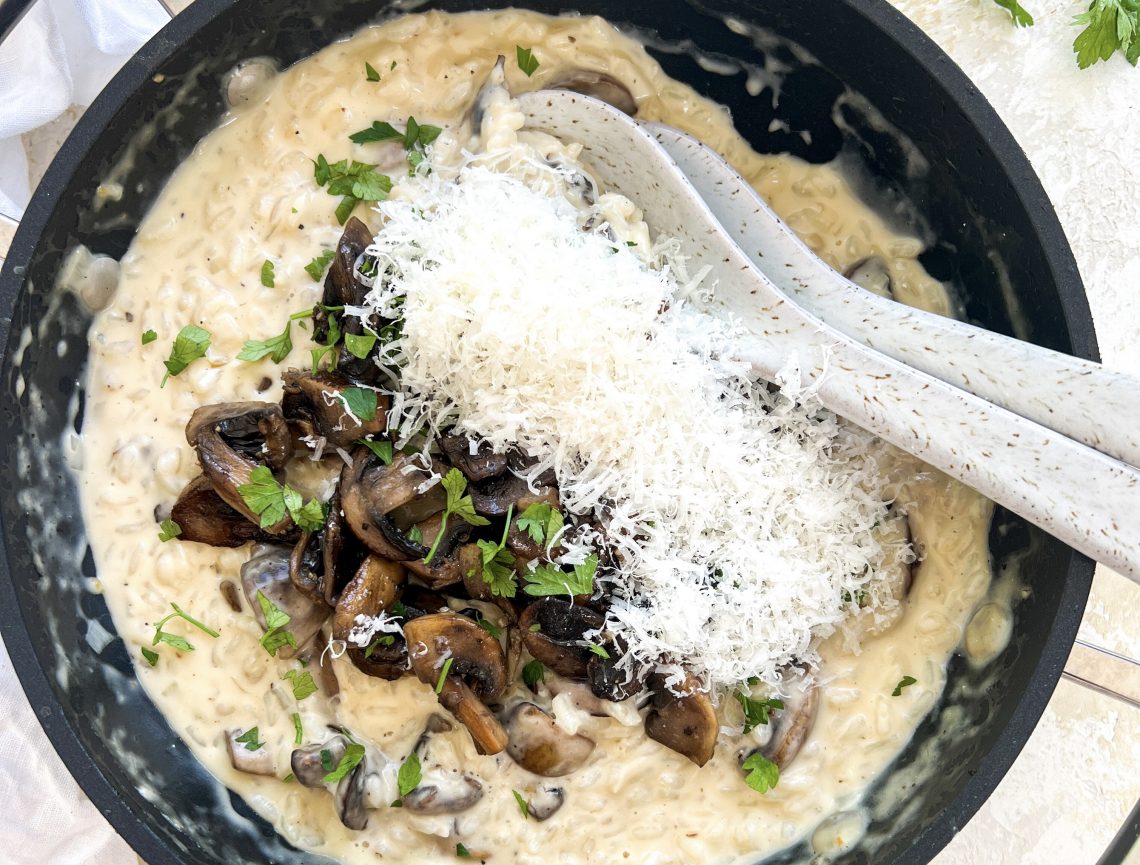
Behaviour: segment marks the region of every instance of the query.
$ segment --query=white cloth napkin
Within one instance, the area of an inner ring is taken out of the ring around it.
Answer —
[[[39,0],[0,46],[0,213],[19,218],[30,197],[27,160],[20,136],[53,120],[72,105],[87,106],[126,60],[170,18],[156,0]]]

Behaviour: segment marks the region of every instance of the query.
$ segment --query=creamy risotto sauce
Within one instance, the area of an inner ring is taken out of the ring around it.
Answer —
[[[822,853],[856,841],[861,829],[859,797],[906,743],[943,691],[946,664],[989,585],[988,501],[906,456],[888,455],[897,501],[906,510],[920,563],[898,624],[851,651],[837,635],[822,646],[821,708],[810,738],[773,790],[761,796],[742,782],[737,748],[723,745],[703,769],[646,737],[636,709],[622,703],[600,718],[559,702],[553,709],[560,725],[587,735],[598,744],[584,768],[558,781],[566,802],[547,822],[524,821],[511,791],[536,796],[548,780],[529,774],[504,754],[480,757],[463,727],[439,735],[433,757],[477,775],[486,793],[476,806],[458,815],[425,816],[394,808],[397,769],[439,707],[431,688],[410,676],[394,682],[364,676],[346,658],[332,659],[342,690],[331,701],[321,692],[297,703],[283,674],[298,663],[271,657],[258,646],[262,631],[248,609],[235,614],[219,592],[221,580],[236,581],[250,550],[158,541],[156,523],[199,470],[183,431],[192,410],[205,403],[281,399],[279,366],[235,360],[245,340],[275,334],[288,314],[313,305],[321,290],[302,267],[339,238],[333,199],[313,183],[312,160],[317,153],[363,158],[345,136],[380,119],[458,126],[498,54],[514,58],[516,45],[532,46],[542,64],[531,79],[509,62],[508,81],[514,91],[539,88],[564,68],[604,70],[630,87],[642,116],[690,131],[724,154],[826,261],[841,269],[874,254],[887,260],[897,299],[942,313],[951,309],[946,292],[915,261],[922,245],[892,232],[857,199],[834,168],[755,154],[733,129],[726,111],[665,76],[641,47],[596,18],[555,19],[514,11],[453,16],[416,14],[362,32],[271,78],[245,77],[232,117],[198,146],[155,203],[122,263],[119,290],[93,324],[80,480],[86,521],[101,583],[120,635],[131,647],[150,645],[156,623],[174,601],[221,633],[217,639],[173,625],[197,646],[193,653],[164,650],[156,667],[140,662],[137,674],[152,698],[203,763],[294,844],[349,863],[454,861],[458,842],[478,858],[525,863],[719,863],[753,861],[808,836]],[[299,713],[308,743],[324,741],[329,724],[344,727],[369,746],[368,803],[376,808],[362,832],[342,827],[329,793],[284,782],[294,744],[293,712]],[[213,337],[209,354],[160,389],[162,362],[174,334],[188,322],[206,327]],[[224,742],[226,731],[256,727],[275,763],[276,778],[234,772]],[[283,366],[309,366],[307,339],[295,331],[295,346]],[[257,275],[267,257],[276,263],[275,287],[264,288]],[[740,726],[739,708],[723,700],[723,724]],[[388,169],[404,171],[403,150],[393,143]],[[904,675],[917,681],[898,696],[891,693]],[[159,341],[140,347],[142,333],[157,330]],[[365,80],[365,62],[380,72],[380,82]]]

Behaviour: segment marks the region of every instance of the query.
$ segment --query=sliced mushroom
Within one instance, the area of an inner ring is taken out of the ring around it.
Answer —
[[[402,565],[387,560],[371,553],[361,564],[355,575],[341,594],[333,618],[332,636],[334,640],[347,641],[359,617],[374,618],[391,607],[397,598],[400,587],[406,579],[406,571]]]
[[[861,287],[875,294],[889,298],[894,298],[891,278],[888,265],[884,259],[878,256],[870,256],[859,261],[852,265],[844,272],[844,276]]]
[[[367,758],[363,758],[359,764],[346,776],[338,784],[335,796],[338,816],[343,824],[348,828],[355,831],[363,830],[367,825],[368,817],[366,799],[366,766]]]
[[[545,821],[561,808],[566,798],[565,790],[561,787],[550,785],[542,785],[527,798],[527,812],[540,822]]]
[[[423,772],[422,783],[403,800],[404,807],[423,815],[457,813],[473,806],[482,798],[483,790],[479,782],[454,767],[443,766],[435,758],[437,735],[452,731],[455,727],[442,715],[433,713],[429,718],[414,750],[420,759]]]
[[[315,744],[295,749],[291,756],[291,771],[298,782],[305,787],[316,788],[325,786],[324,777],[336,768],[346,751],[348,743],[343,736],[338,735],[321,744]]]
[[[289,658],[310,642],[329,616],[330,610],[322,604],[316,604],[294,587],[289,572],[290,548],[260,544],[252,552],[251,558],[241,566],[242,587],[248,603],[262,628],[266,627],[265,617],[257,597],[260,592],[291,618],[286,628],[293,636],[297,644],[297,650],[285,645],[277,652],[280,657]]]
[[[259,524],[231,507],[216,493],[210,480],[203,475],[191,480],[182,491],[169,516],[182,529],[178,540],[203,543],[219,547],[238,547],[255,540],[264,541],[270,540],[273,536],[260,528]]]
[[[387,426],[387,416],[390,400],[386,394],[377,394],[377,408],[373,419],[364,420],[349,412],[344,392],[352,388],[359,388],[360,384],[337,372],[322,371],[315,373],[305,370],[292,369],[285,372],[282,404],[284,415],[292,421],[307,421],[316,435],[323,436],[331,447],[349,448],[360,439],[383,433]]]
[[[774,763],[782,771],[799,753],[811,732],[818,714],[820,702],[818,687],[811,685],[801,697],[785,699],[786,709],[774,712],[775,722],[771,739],[760,750],[764,757]]]
[[[517,513],[519,500],[532,494],[526,480],[510,472],[506,472],[502,475],[482,482],[470,484],[468,488],[476,512],[486,517],[504,517],[512,505]],[[546,491],[540,487],[539,495]]]
[[[620,702],[640,692],[643,688],[643,684],[628,667],[623,669],[620,663],[622,654],[618,647],[611,643],[606,646],[608,656],[592,655],[587,664],[587,677],[592,693],[598,697],[613,702]]]
[[[623,84],[608,74],[596,71],[583,69],[570,69],[559,74],[545,86],[551,89],[569,90],[599,99],[611,105],[630,116],[635,116],[637,112],[637,103],[629,89]]]
[[[314,339],[321,344],[327,344],[329,333],[329,313],[322,307],[351,306],[361,306],[369,288],[357,279],[355,273],[356,260],[373,241],[372,231],[356,217],[350,217],[338,242],[334,256],[325,279],[321,304],[314,307],[313,319],[314,327]]]
[[[507,467],[507,454],[496,454],[488,442],[481,441],[473,454],[471,448],[472,440],[464,435],[442,435],[437,442],[450,463],[466,476],[469,481],[483,481],[503,474]]]
[[[435,544],[442,522],[442,515],[437,514],[418,524],[425,546],[435,546],[436,552],[429,566],[423,560],[409,561],[406,566],[432,589],[437,590],[464,581],[465,567],[469,569],[474,566],[474,556],[471,552],[461,555],[462,546],[471,534],[471,526],[464,520],[454,517],[449,519],[438,544]],[[481,573],[481,567],[475,570]]]
[[[499,642],[469,618],[452,613],[437,613],[416,618],[405,623],[404,628],[412,669],[421,681],[437,688],[441,704],[455,715],[468,728],[477,747],[485,754],[499,753],[507,744],[506,731],[483,702],[501,697],[506,685],[506,662]],[[444,666],[450,660],[448,676],[443,677]]]
[[[318,669],[318,676],[322,690],[327,698],[331,699],[340,693],[340,687],[332,659],[327,652],[329,645],[324,631],[320,629],[314,637],[313,653]]]
[[[578,770],[591,755],[595,747],[595,741],[581,735],[567,733],[558,726],[554,719],[535,704],[524,702],[515,707],[510,715],[506,725],[509,741],[506,752],[515,762],[528,771],[547,777],[556,777],[566,775]]]
[[[712,702],[707,693],[701,690],[698,681],[689,675],[673,692],[662,684],[658,686],[653,697],[653,708],[647,716],[645,722],[646,733],[649,737],[686,757],[699,766],[703,766],[713,755],[719,731],[719,725]]]
[[[604,624],[604,617],[596,611],[561,598],[547,597],[530,604],[519,617],[519,625],[526,648],[534,658],[559,675],[582,680],[587,674],[588,664],[593,655],[585,638],[587,632],[600,630]]]
[[[469,118],[473,133],[478,136],[481,132],[482,121],[489,106],[497,99],[505,101],[510,99],[510,95],[506,88],[505,65],[506,58],[500,54],[486,80],[476,95],[469,113]]]
[[[271,752],[265,746],[258,747],[254,750],[250,750],[245,743],[237,741],[238,736],[243,736],[245,731],[238,729],[231,729],[226,732],[225,741],[231,764],[238,771],[255,775],[274,776],[276,772],[274,760]]]
[[[264,463],[275,471],[283,468],[293,453],[292,437],[279,406],[272,403],[251,401],[214,404],[200,407],[194,411],[186,427],[186,437],[191,446],[196,446],[199,437],[205,433],[215,433],[236,453],[257,463]]]
[[[424,558],[430,552],[428,548],[412,541],[403,533],[389,516],[391,512],[416,498],[419,486],[428,479],[426,473],[419,469],[408,455],[399,454],[387,466],[367,448],[358,447],[353,455],[353,463],[342,471],[340,483],[341,502],[345,520],[355,535],[374,552],[392,561],[406,561]]]
[[[243,609],[238,588],[232,580],[224,580],[219,584],[219,588],[224,600],[233,612],[240,613]]]

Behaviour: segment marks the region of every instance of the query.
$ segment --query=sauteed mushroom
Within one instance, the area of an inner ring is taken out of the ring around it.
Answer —
[[[225,741],[231,764],[235,770],[250,774],[272,776],[276,774],[275,763],[271,752],[264,746],[251,750],[242,742],[237,741],[238,737],[244,735],[245,731],[238,729],[227,730],[225,737]]]
[[[564,804],[566,795],[564,788],[552,785],[543,785],[530,795],[527,801],[527,812],[541,823],[553,815]]]
[[[515,762],[530,772],[547,777],[555,777],[569,774],[581,768],[594,750],[595,742],[584,736],[565,732],[557,724],[553,718],[532,702],[523,702],[513,709],[506,724],[509,741],[507,752]]]
[[[619,663],[622,653],[616,645],[608,644],[607,649],[608,658],[594,654],[588,661],[586,674],[592,693],[600,698],[614,702],[620,702],[640,692],[643,688],[643,683],[630,671],[620,668]]]
[[[203,543],[219,547],[237,547],[254,540],[267,541],[274,537],[267,532],[262,530],[258,524],[228,505],[215,491],[209,479],[202,475],[190,481],[180,494],[171,512],[171,518],[181,529],[179,540]]]
[[[359,831],[367,826],[368,819],[365,793],[366,769],[367,757],[365,757],[353,770],[338,783],[335,795],[338,817],[347,828]]]
[[[534,658],[559,675],[580,679],[586,677],[589,660],[593,657],[584,636],[587,632],[599,630],[604,624],[604,617],[594,610],[559,598],[547,597],[530,604],[520,616],[519,625],[526,648]],[[536,624],[539,630],[531,630]]]
[[[483,786],[475,779],[453,767],[445,767],[434,758],[433,753],[437,735],[454,730],[452,723],[441,715],[433,713],[428,719],[424,730],[413,749],[420,758],[423,774],[420,785],[403,799],[403,807],[422,815],[452,814],[467,810],[483,797]]]
[[[438,444],[452,466],[457,468],[471,481],[477,482],[502,475],[507,467],[507,456],[503,454],[496,454],[486,441],[480,442],[474,454],[471,451],[471,439],[464,435],[442,435],[438,440]]]
[[[894,299],[892,281],[886,261],[877,255],[862,259],[851,266],[843,273],[848,279],[865,289],[875,294]]]
[[[325,279],[321,304],[314,307],[313,317],[314,329],[314,339],[323,344],[328,342],[329,325],[328,312],[322,307],[351,306],[361,306],[369,288],[355,278],[354,270],[357,259],[372,242],[373,236],[371,230],[359,219],[350,216],[338,241],[334,256]]]
[[[298,649],[304,647],[320,629],[329,614],[329,609],[322,604],[316,604],[295,588],[290,577],[289,566],[291,552],[290,548],[268,545],[260,545],[255,547],[249,560],[241,566],[241,575],[244,594],[260,625],[265,629],[266,623],[257,595],[259,591],[290,617],[288,629],[296,641]],[[287,658],[295,655],[296,649],[286,646],[277,651],[279,656]]]
[[[392,561],[406,561],[424,558],[430,552],[428,548],[412,541],[400,530],[388,514],[416,498],[419,486],[427,480],[427,475],[414,464],[408,455],[399,454],[387,466],[367,448],[358,447],[353,455],[353,463],[342,471],[340,483],[340,495],[345,519],[354,534],[374,552]]]
[[[420,680],[437,688],[441,704],[450,711],[468,728],[477,747],[482,753],[493,754],[502,751],[507,743],[506,731],[482,701],[496,699],[501,696],[506,686],[506,662],[499,642],[470,619],[453,613],[436,613],[408,621],[404,627],[412,669]],[[449,660],[451,664],[447,677],[443,677],[444,667]]]
[[[465,520],[452,518],[448,521],[430,565],[421,560],[409,561],[406,566],[432,589],[440,589],[462,581],[467,569],[474,567],[476,559],[473,553],[461,554],[463,548],[459,546],[471,535],[471,527]],[[419,526],[424,543],[430,547],[440,533],[442,516],[438,514],[420,523]]]
[[[479,483],[471,483],[468,489],[476,512],[487,517],[504,517],[512,505],[518,513],[518,502],[522,497],[532,495],[525,479],[517,476],[509,471],[499,476]]]
[[[623,84],[611,76],[597,71],[582,69],[573,69],[561,73],[546,85],[549,89],[569,90],[596,98],[606,102],[628,115],[635,116],[637,112],[637,104],[630,90]]]
[[[311,788],[317,788],[325,786],[324,777],[336,767],[347,750],[347,741],[342,735],[337,735],[321,744],[315,744],[295,749],[292,753],[290,764],[295,778],[301,785]]]
[[[406,578],[406,571],[402,565],[387,560],[373,553],[364,559],[353,578],[341,593],[333,618],[332,634],[334,640],[348,640],[359,616],[373,618],[389,608],[396,601],[399,589]]]
[[[476,95],[469,113],[469,117],[474,135],[481,134],[482,121],[488,107],[495,101],[496,97],[504,101],[511,97],[506,88],[505,67],[506,57],[500,54],[486,80]]]
[[[812,685],[799,699],[785,699],[786,709],[774,713],[776,719],[771,738],[767,744],[759,749],[765,758],[776,764],[781,771],[797,756],[807,739],[813,727],[818,713],[820,701],[818,688]]]
[[[316,373],[293,369],[285,372],[282,405],[285,417],[294,422],[300,422],[305,432],[323,436],[331,447],[349,448],[360,439],[383,433],[387,426],[387,415],[389,407],[389,396],[378,393],[376,413],[371,420],[364,420],[349,412],[345,392],[352,388],[359,388],[359,384],[337,372],[321,371]]]
[[[712,702],[707,693],[700,690],[699,682],[693,676],[687,676],[675,693],[663,685],[658,686],[653,697],[653,708],[647,716],[645,722],[646,733],[650,738],[683,755],[699,766],[703,766],[713,755],[719,731],[719,725]]]

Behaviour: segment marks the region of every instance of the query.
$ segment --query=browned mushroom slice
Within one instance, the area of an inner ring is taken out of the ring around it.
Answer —
[[[355,831],[363,830],[367,825],[368,819],[366,797],[366,766],[367,758],[363,758],[359,764],[345,777],[338,784],[335,797],[338,816],[344,826]]]
[[[391,607],[397,598],[400,587],[406,579],[406,571],[402,565],[387,560],[373,553],[364,559],[353,578],[341,594],[334,613],[332,631],[333,639],[347,641],[357,622],[358,617],[374,618]]]
[[[425,546],[437,546],[430,565],[421,560],[407,562],[408,569],[414,573],[430,588],[438,590],[464,580],[465,568],[470,569],[475,566],[475,555],[469,551],[465,553],[460,545],[470,537],[471,526],[462,519],[454,518],[449,519],[438,545],[434,544],[439,533],[443,516],[438,514],[418,524]],[[481,572],[481,556],[477,572]]]
[[[486,80],[477,93],[468,114],[468,118],[474,135],[480,135],[482,120],[486,111],[497,93],[506,92],[505,64],[506,60],[505,56],[499,55]]]
[[[471,808],[483,798],[483,786],[475,779],[465,774],[454,772],[451,776],[434,779],[432,783],[423,783],[403,798],[402,804],[405,809],[423,815],[455,814]]]
[[[591,755],[595,747],[594,741],[584,736],[570,734],[561,729],[553,718],[533,703],[525,702],[515,707],[511,713],[506,725],[509,741],[506,752],[519,765],[530,772],[547,777],[556,777],[569,774],[579,769]]]
[[[442,435],[437,442],[451,465],[457,468],[471,481],[483,481],[503,474],[507,467],[507,455],[495,453],[489,443],[483,441],[478,444],[476,451],[472,453],[471,446],[472,440],[466,435]]]
[[[274,537],[261,529],[258,524],[229,506],[215,491],[210,481],[204,476],[199,476],[188,483],[181,493],[171,512],[171,519],[182,529],[178,540],[203,543],[219,547],[238,547],[255,540],[268,541]]]
[[[526,480],[510,472],[506,472],[500,476],[478,483],[471,483],[468,488],[476,512],[487,517],[503,517],[512,506],[517,514],[519,510],[518,503],[523,497],[532,496]],[[546,490],[539,488],[539,495],[543,494]]]
[[[314,307],[313,321],[314,325],[314,339],[321,344],[328,343],[329,327],[328,312],[322,307],[361,306],[369,288],[357,279],[354,271],[357,260],[373,240],[372,232],[362,221],[354,217],[350,217],[339,240],[324,283],[321,304]]]
[[[547,597],[530,604],[519,617],[519,626],[527,649],[533,657],[558,674],[570,678],[581,679],[586,676],[588,663],[593,656],[585,636],[587,632],[600,630],[604,624],[604,617],[596,611],[561,598]]]
[[[259,592],[290,617],[286,630],[293,635],[299,649],[304,647],[314,637],[330,614],[330,610],[323,603],[317,604],[297,590],[293,585],[289,571],[291,548],[263,545],[254,548],[252,556],[241,568],[242,587],[247,600],[262,628],[266,627],[265,617],[257,597]],[[293,656],[297,650],[287,646],[279,650],[278,655],[287,658]]]
[[[238,588],[236,584],[231,580],[222,580],[219,586],[220,592],[227,604],[233,612],[240,613],[243,609]]]
[[[238,741],[238,737],[245,735],[245,731],[238,729],[227,730],[225,737],[225,742],[232,767],[238,771],[250,774],[272,776],[276,774],[275,764],[272,753],[264,746],[256,747],[252,750],[243,742]]]
[[[413,463],[410,456],[400,453],[387,466],[367,448],[358,447],[353,455],[353,463],[342,471],[340,483],[341,502],[345,520],[355,535],[374,552],[392,561],[405,561],[424,558],[430,549],[412,541],[402,532],[388,514],[411,501],[418,495],[418,488],[429,477]]]
[[[325,785],[324,777],[334,770],[346,752],[348,743],[343,736],[337,735],[325,742],[295,749],[292,753],[290,764],[294,777],[303,787],[318,788]]]
[[[349,411],[345,392],[353,388],[359,388],[359,384],[337,372],[322,371],[315,373],[305,370],[292,369],[285,372],[282,405],[285,416],[292,420],[308,420],[317,435],[323,436],[331,447],[349,448],[360,439],[383,433],[387,426],[387,415],[390,401],[386,394],[377,394],[377,409],[372,419],[364,420]]]
[[[469,618],[452,613],[438,613],[419,617],[405,623],[404,632],[412,669],[421,681],[436,688],[442,705],[450,711],[468,728],[477,747],[482,753],[493,754],[502,751],[507,743],[506,731],[483,702],[501,697],[507,683],[505,659],[499,642]]]
[[[606,646],[607,656],[592,654],[587,665],[587,677],[592,693],[597,697],[614,702],[620,702],[640,692],[643,688],[643,683],[627,668],[623,668],[620,662],[623,652],[611,643]]]
[[[818,688],[813,685],[799,699],[785,699],[786,709],[774,711],[775,723],[770,741],[760,749],[764,757],[774,763],[782,771],[799,753],[811,732],[818,713],[820,701]]]
[[[690,676],[673,691],[662,685],[655,691],[652,708],[645,721],[646,732],[649,737],[686,757],[699,766],[703,766],[713,755],[719,731],[719,726],[712,702],[707,693],[701,690],[696,679]]]
[[[292,436],[279,406],[272,403],[252,401],[214,404],[200,407],[193,412],[186,426],[186,437],[191,446],[197,446],[200,435],[211,432],[216,433],[231,450],[254,463],[264,463],[275,471],[283,468],[292,455],[293,445]]]
[[[596,71],[583,69],[571,69],[558,74],[545,86],[551,89],[569,90],[599,99],[611,105],[630,116],[635,116],[637,112],[637,103],[629,89],[623,84],[608,74]]]
[[[340,693],[340,687],[331,656],[327,652],[329,646],[328,641],[323,630],[319,630],[314,638],[312,657],[318,666],[318,676],[322,690],[327,698],[331,699]]]
[[[527,812],[540,822],[545,821],[561,808],[564,803],[566,796],[565,790],[561,787],[552,785],[543,785],[527,797]]]
[[[844,273],[845,277],[861,287],[875,294],[893,299],[892,281],[887,263],[884,259],[878,256],[872,256],[863,259],[850,266]]]

